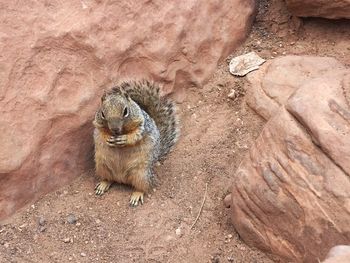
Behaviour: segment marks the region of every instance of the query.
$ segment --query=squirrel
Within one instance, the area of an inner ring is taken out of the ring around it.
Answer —
[[[95,187],[95,194],[100,195],[104,194],[114,182],[126,184],[133,186],[135,190],[132,194],[129,202],[131,206],[136,206],[140,203],[143,204],[144,200],[144,194],[148,192],[154,183],[153,167],[157,161],[162,160],[169,152],[178,140],[179,134],[178,118],[174,102],[167,97],[161,97],[159,87],[155,84],[145,80],[140,81],[126,81],[104,92],[101,98],[101,104],[95,115],[93,123],[94,127],[95,161],[96,175],[102,179]]]

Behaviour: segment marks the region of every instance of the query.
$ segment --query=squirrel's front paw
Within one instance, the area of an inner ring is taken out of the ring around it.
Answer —
[[[127,143],[127,135],[121,135],[117,136],[112,136],[108,139],[107,140],[107,144],[112,147],[118,146],[122,147],[120,146],[125,146]]]

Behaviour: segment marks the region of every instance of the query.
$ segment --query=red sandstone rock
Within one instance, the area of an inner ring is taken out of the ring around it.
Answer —
[[[234,226],[244,241],[253,246],[292,262],[314,262],[318,258],[324,258],[328,250],[337,243],[350,243],[350,227],[349,223],[350,213],[350,185],[349,176],[330,159],[311,141],[310,137],[291,114],[282,109],[279,113],[272,117],[242,163],[234,176],[231,197],[231,216]]]
[[[280,105],[284,105],[292,93],[304,83],[323,75],[331,75],[334,70],[339,69],[346,69],[343,65],[334,58],[305,56],[284,56],[268,61],[262,65],[260,69],[251,73],[247,76],[248,84],[246,87],[247,93],[247,103],[252,108],[267,121],[277,111],[279,110]]]
[[[350,0],[286,0],[287,7],[294,15],[304,17],[322,17],[331,19],[350,18]]]
[[[2,1],[0,11],[0,112],[1,116],[0,123],[0,220],[26,203],[57,187],[66,183],[94,166],[91,160],[92,154],[91,121],[103,89],[115,81],[125,77],[148,78],[160,82],[163,86],[163,92],[167,93],[175,89],[185,88],[192,83],[199,85],[205,82],[217,65],[218,61],[226,57],[245,37],[250,26],[254,9],[254,0],[236,0],[224,1],[212,0],[203,2],[198,0],[182,1],[64,1]]]
[[[306,128],[315,144],[320,147],[329,158],[347,174],[350,175],[350,92],[350,70],[346,70],[338,72],[334,70],[331,75],[319,77],[302,85],[288,100],[287,108],[290,113]]]
[[[249,244],[292,262],[314,262],[325,257],[330,248],[338,244],[350,244],[350,168],[349,164],[350,148],[350,71],[341,66],[332,59],[321,58],[312,71],[308,65],[316,61],[315,58],[293,58],[287,57],[270,62],[265,69],[258,74],[250,88],[256,90],[267,89],[260,93],[261,97],[255,96],[255,110],[265,117],[270,118],[262,132],[239,167],[232,181],[234,182],[231,195],[225,199],[225,205],[230,207],[232,222],[242,238]],[[270,112],[269,105],[275,105],[274,109]]]

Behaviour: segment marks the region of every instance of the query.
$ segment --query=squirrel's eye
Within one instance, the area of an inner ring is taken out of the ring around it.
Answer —
[[[128,113],[128,109],[129,108],[125,107],[123,112],[123,116],[126,117],[128,116],[129,112]]]
[[[105,119],[105,115],[104,115],[103,111],[101,111],[101,115],[102,119]]]

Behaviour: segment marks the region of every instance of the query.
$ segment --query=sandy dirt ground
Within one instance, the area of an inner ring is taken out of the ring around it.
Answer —
[[[229,191],[229,186],[233,183],[232,176],[252,143],[263,127],[264,121],[245,105],[244,78],[234,78],[228,71],[228,58],[219,67],[205,87],[192,87],[187,89],[183,101],[179,103],[182,131],[181,138],[175,149],[163,164],[156,168],[158,182],[153,192],[146,197],[144,205],[134,208],[127,206],[132,191],[128,186],[115,185],[102,197],[95,196],[93,190],[97,181],[93,171],[84,174],[69,185],[45,196],[40,200],[26,207],[0,225],[0,262],[216,262],[249,262],[264,263],[274,261],[262,252],[249,247],[242,241],[230,222],[228,212],[223,203],[223,199]],[[254,51],[267,60],[278,56],[291,54],[329,56],[335,57],[350,67],[350,25],[348,21],[331,21],[320,19],[293,19],[279,0],[260,1],[259,13],[249,39],[230,57]],[[227,96],[234,88],[237,98],[231,99]],[[196,218],[201,210],[198,220]]]

